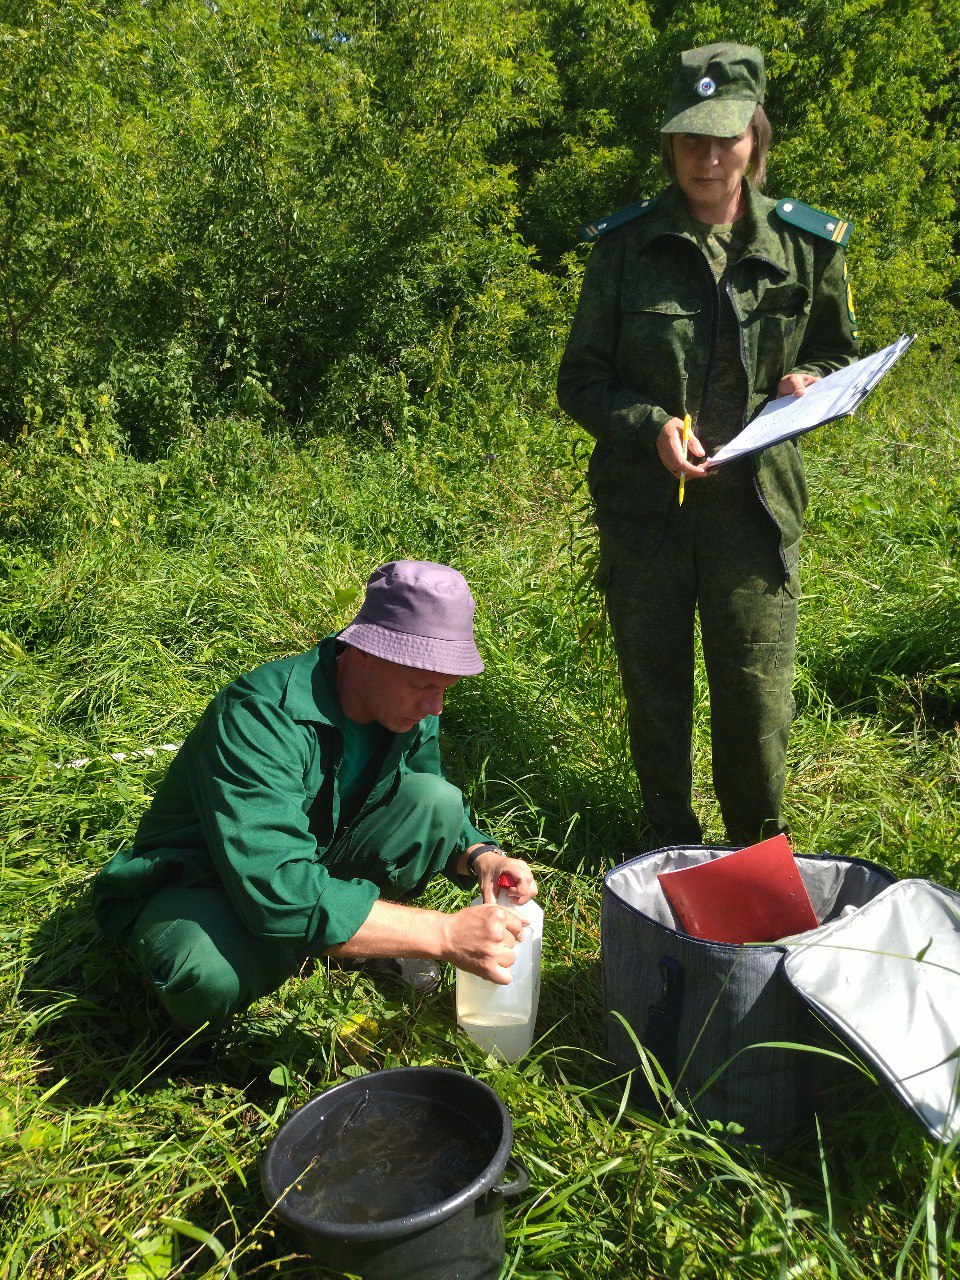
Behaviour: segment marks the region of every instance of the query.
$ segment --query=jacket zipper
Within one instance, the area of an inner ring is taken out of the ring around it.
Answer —
[[[697,421],[702,416],[704,405],[708,396],[719,336],[720,320],[719,316],[721,300],[719,285],[715,278],[708,262],[702,251],[698,249],[698,255],[712,287],[713,303],[713,317],[711,341],[698,410]],[[741,350],[741,359],[746,373],[742,344],[742,334],[738,334]],[[739,316],[737,316],[739,333]],[[735,308],[733,313],[737,315]]]
[[[766,500],[759,483],[759,466],[752,467],[752,485],[762,507],[771,520],[778,534],[778,554],[785,586],[789,578],[789,572],[784,553],[782,531]],[[731,287],[732,280],[728,278],[726,292],[737,321],[738,342],[741,362],[745,375],[749,380],[740,315],[734,303]],[[756,261],[768,266],[785,278],[789,273],[770,260],[758,254],[752,254],[738,260],[737,267],[744,261]],[[746,417],[744,412],[741,427],[746,427]]]
[[[712,369],[719,332],[719,289],[704,255],[697,245],[687,237],[675,232],[666,232],[663,237],[677,239],[692,248],[708,277],[713,290],[714,300],[712,333],[711,344],[701,393],[698,417],[702,409]],[[674,506],[672,499],[667,508],[662,533],[653,553],[658,555],[665,543],[671,525],[673,521]],[[682,408],[684,413],[687,412],[686,399]]]

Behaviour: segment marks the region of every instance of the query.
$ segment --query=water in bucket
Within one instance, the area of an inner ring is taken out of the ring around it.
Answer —
[[[303,1171],[287,1195],[287,1203],[298,1212],[316,1220],[352,1224],[386,1221],[433,1207],[462,1191],[487,1167],[492,1155],[491,1141],[468,1115],[438,1100],[401,1095],[367,1093],[345,1111],[334,1137],[320,1150],[291,1151],[295,1165],[302,1163]]]

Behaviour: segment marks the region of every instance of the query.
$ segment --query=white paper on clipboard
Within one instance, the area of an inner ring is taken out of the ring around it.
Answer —
[[[915,339],[916,335],[903,335],[889,346],[811,384],[802,396],[789,395],[769,402],[740,433],[720,449],[707,462],[707,468],[712,469],[735,459],[812,430],[821,425],[852,413]]]

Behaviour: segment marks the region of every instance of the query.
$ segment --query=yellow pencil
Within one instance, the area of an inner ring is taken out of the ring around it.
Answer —
[[[686,462],[688,453],[688,445],[692,427],[691,415],[688,413],[684,415],[682,436],[683,458]],[[685,478],[682,474],[679,481],[678,500],[680,506],[684,500]]]

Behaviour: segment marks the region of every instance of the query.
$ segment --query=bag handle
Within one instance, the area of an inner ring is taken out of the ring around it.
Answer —
[[[675,1083],[678,1067],[678,1048],[680,1024],[685,992],[685,975],[682,965],[674,958],[668,955],[661,955],[658,966],[661,982],[660,998],[650,1005],[642,1039],[643,1044],[657,1059],[669,1079]]]

